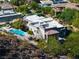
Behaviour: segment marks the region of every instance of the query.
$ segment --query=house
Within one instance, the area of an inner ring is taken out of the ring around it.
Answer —
[[[61,33],[60,32],[64,33],[64,32],[62,32],[64,30],[65,27],[62,24],[58,23],[57,21],[50,17],[47,18],[42,16],[32,15],[31,16],[24,16],[24,18],[23,19],[24,21],[28,22],[28,24],[26,26],[28,26],[29,27],[29,30],[33,31],[33,33],[36,38],[41,38],[41,39],[48,39],[48,38],[50,35],[53,35],[54,36],[54,35],[57,36],[57,35],[62,38],[61,39],[63,38],[63,36],[61,37]],[[60,34],[59,34],[60,33]]]
[[[1,1],[5,2],[6,1],[11,1],[9,0],[0,0]]]
[[[21,13],[16,13],[14,10],[14,6],[7,2],[4,2],[0,4],[0,22],[5,22],[10,21],[17,18],[21,17]]]
[[[48,6],[52,7],[57,4],[64,4],[68,2],[68,0],[40,0],[41,5],[40,3],[40,5],[46,7],[44,6]]]
[[[54,4],[56,4],[67,3],[69,1],[67,0],[52,0]]]
[[[54,1],[48,0],[40,0],[41,5],[40,3],[40,5],[45,7],[46,6],[52,6],[53,2]]]

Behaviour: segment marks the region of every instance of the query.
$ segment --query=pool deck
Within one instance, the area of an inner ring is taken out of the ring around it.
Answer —
[[[28,34],[27,36],[27,34],[23,36],[18,35],[14,34],[14,36],[15,36],[19,39],[25,40],[30,44],[37,45],[38,43],[32,40],[27,39],[32,35]],[[7,31],[8,32],[12,29],[14,28],[4,27],[2,29]]]

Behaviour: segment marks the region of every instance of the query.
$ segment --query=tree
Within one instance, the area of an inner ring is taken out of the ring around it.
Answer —
[[[74,56],[79,55],[79,32],[74,32],[70,34],[67,38],[66,42],[64,44],[64,48],[67,53],[68,51],[68,55],[69,53]]]
[[[47,46],[47,42],[46,44],[45,40],[39,40],[38,42],[38,46],[37,44],[38,48],[43,49]]]
[[[33,31],[29,30],[28,33],[28,34],[33,35]]]
[[[56,18],[59,18],[69,23],[71,23],[73,20],[75,13],[76,10],[68,9],[64,9],[64,11],[60,13],[59,12],[56,16],[58,17]]]
[[[17,6],[24,5],[26,2],[26,0],[10,0],[10,4],[11,2],[12,4]]]
[[[28,5],[23,5],[19,6],[16,10],[18,12],[20,12],[24,15],[28,13],[29,11]]]
[[[31,9],[32,9],[36,10],[39,6],[38,3],[34,2],[33,1],[30,5]]]
[[[50,14],[52,10],[52,8],[50,7],[41,7],[41,9],[44,15],[45,14]]]
[[[18,29],[21,29],[21,26],[24,25],[24,22],[20,19],[16,21],[12,23],[11,22],[11,26]]]

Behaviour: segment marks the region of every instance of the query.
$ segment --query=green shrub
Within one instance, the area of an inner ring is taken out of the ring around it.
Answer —
[[[46,44],[45,40],[42,39],[41,41],[41,38],[38,42],[38,43],[37,47],[41,49],[43,49],[47,46],[47,42]]]
[[[26,4],[26,0],[10,0],[10,4],[11,3],[14,5],[18,6]]]
[[[44,51],[48,53],[48,54],[55,55],[59,54],[60,52],[61,46],[59,42],[58,43],[58,39],[57,41],[53,36],[50,36],[47,43],[47,46]]]
[[[73,20],[74,22],[76,18],[79,18],[78,14],[79,16],[79,11],[74,9],[66,9],[68,8],[64,9],[64,11],[60,13],[58,13],[57,12],[56,17],[63,20],[69,24],[72,24]]]
[[[21,12],[24,16],[25,15],[29,12],[29,8],[28,7],[30,6],[26,5],[23,5],[19,6],[16,10],[17,12]]]
[[[21,26],[25,24],[24,23],[20,18],[19,20],[12,23],[11,22],[11,26],[17,29],[21,29]],[[17,19],[16,18],[16,20],[17,20]]]
[[[38,3],[34,2],[33,1],[30,5],[31,9],[32,9],[36,10],[39,6]]]
[[[79,32],[74,32],[70,34],[67,38],[67,39],[64,44],[64,49],[69,52],[67,53],[70,54],[74,56],[79,55]]]
[[[28,32],[28,34],[33,35],[33,33],[30,29]]]

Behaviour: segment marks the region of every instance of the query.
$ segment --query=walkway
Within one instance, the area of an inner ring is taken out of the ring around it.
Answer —
[[[36,44],[38,43],[33,40],[29,40],[29,37],[32,35],[28,34],[27,34],[23,36],[18,35],[14,34],[12,34],[18,38],[18,39],[27,40],[28,43],[35,45],[38,45]],[[3,27],[2,30],[3,28],[2,32],[4,30],[8,32],[9,32],[10,29],[13,29],[8,27]]]

